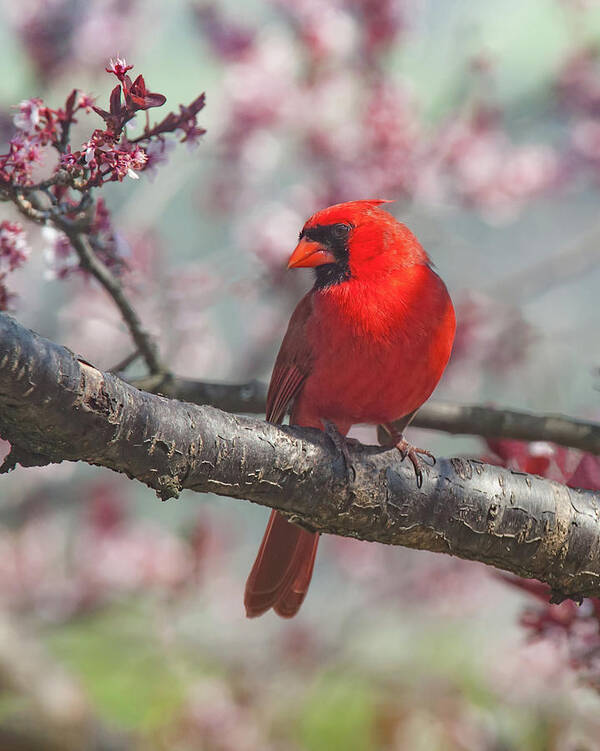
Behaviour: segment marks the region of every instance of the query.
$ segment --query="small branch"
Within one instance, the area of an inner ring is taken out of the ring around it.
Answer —
[[[600,455],[600,424],[557,415],[537,415],[532,413],[472,405],[459,405],[437,401],[432,401],[423,406],[419,411],[411,424],[417,427],[438,430],[454,434],[473,434],[488,438],[507,438],[526,441],[546,441]]]
[[[410,424],[415,427],[435,430],[456,434],[476,435],[488,438],[507,438],[526,441],[546,441],[600,455],[600,424],[557,415],[537,415],[525,412],[473,405],[461,405],[435,400],[426,403],[418,412]],[[257,381],[240,384],[211,383],[174,377],[170,377],[157,388],[149,379],[132,379],[130,383],[140,389],[156,392],[185,401],[201,404],[208,404],[229,412],[251,414],[264,414],[267,389],[266,385]]]
[[[365,446],[351,450],[356,479],[349,483],[344,461],[321,430],[279,426],[138,391],[120,379],[77,359],[70,351],[32,333],[4,314],[0,315],[0,433],[13,447],[0,471],[8,471],[24,456],[30,464],[36,456],[52,462],[80,460],[121,472],[150,486],[165,500],[185,489],[248,500],[283,511],[293,520],[316,531],[446,553],[482,562],[550,585],[556,597],[600,596],[600,493],[571,489],[553,481],[465,459],[439,459],[435,467],[425,467],[423,486],[417,489],[412,468],[402,463],[397,451]]]
[[[27,218],[37,223],[42,224],[46,223],[50,218],[50,210],[37,207],[35,197],[30,194],[26,196],[20,189],[9,193],[10,198],[15,204],[20,212]]]
[[[108,369],[109,372],[117,373],[118,374],[125,370],[134,362],[140,357],[140,353],[137,349],[125,357],[120,361],[116,364]]]
[[[3,190],[9,200],[13,201],[21,213],[29,219],[39,224],[51,223],[66,234],[79,259],[81,266],[97,279],[115,303],[128,329],[140,355],[144,360],[152,376],[155,387],[161,384],[166,376],[166,370],[160,360],[157,347],[149,333],[145,330],[139,317],[124,292],[122,285],[111,271],[94,252],[85,231],[89,225],[89,215],[93,206],[89,193],[84,194],[78,206],[59,206],[52,195],[48,196],[47,187],[56,184],[62,184],[65,179],[66,172],[60,170],[52,178],[36,185],[20,188]],[[86,216],[81,220],[67,219],[66,214],[75,214],[85,212]],[[40,192],[49,198],[49,206],[45,209],[40,203]]]
[[[81,266],[96,278],[108,293],[119,310],[124,321],[140,354],[145,361],[151,374],[155,375],[165,373],[164,368],[159,359],[157,348],[150,335],[144,328],[140,319],[124,293],[122,285],[105,264],[97,256],[90,247],[87,236],[73,228],[72,224],[63,217],[54,217],[54,224],[66,234],[80,261]]]

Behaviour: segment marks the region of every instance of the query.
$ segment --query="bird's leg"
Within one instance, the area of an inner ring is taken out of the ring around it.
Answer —
[[[406,440],[402,434],[396,430],[392,424],[386,424],[382,427],[389,433],[390,439],[390,444],[396,447],[400,453],[402,462],[407,456],[412,464],[415,472],[418,488],[422,487],[423,477],[421,465],[424,461],[421,456],[427,456],[431,460],[431,467],[435,464],[436,460],[434,455],[429,451],[425,449],[415,447]]]
[[[342,455],[345,465],[348,478],[352,483],[356,478],[356,471],[350,456],[349,449],[349,445],[362,445],[356,439],[348,438],[341,434],[334,423],[328,420],[323,419],[322,422],[325,433],[332,442],[337,451]]]

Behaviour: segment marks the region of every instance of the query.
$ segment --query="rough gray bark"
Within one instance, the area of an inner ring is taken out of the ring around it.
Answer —
[[[35,335],[4,314],[0,315],[0,435],[13,445],[0,473],[15,466],[79,460],[113,469],[147,484],[164,500],[186,489],[245,499],[286,512],[294,520],[317,531],[453,554],[547,582],[559,597],[600,596],[600,493],[570,489],[555,482],[466,459],[439,459],[435,467],[425,469],[423,487],[417,489],[412,468],[402,464],[397,451],[371,447],[351,449],[356,478],[349,483],[344,462],[322,431],[279,426],[139,391],[111,373],[102,373],[66,349]]]

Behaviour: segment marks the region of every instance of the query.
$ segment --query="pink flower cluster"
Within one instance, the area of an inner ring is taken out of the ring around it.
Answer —
[[[245,52],[251,48],[254,35],[251,31],[234,22],[225,22],[216,4],[210,3],[203,3],[195,6],[194,10],[198,24],[209,42],[214,53],[220,58],[226,60],[235,60],[244,56]]]
[[[504,375],[526,360],[536,336],[535,330],[525,318],[519,308],[499,302],[481,294],[468,293],[463,295],[457,306],[457,315],[458,325],[449,372],[457,370],[463,378],[471,378],[476,374],[499,374]],[[470,372],[465,372],[465,363]]]
[[[71,92],[63,109],[54,110],[44,105],[41,99],[36,98],[22,102],[14,121],[17,132],[10,142],[8,153],[0,155],[0,186],[34,186],[33,166],[42,162],[42,149],[50,144],[59,151],[59,160],[53,171],[65,170],[73,180],[78,180],[77,189],[83,191],[110,181],[121,181],[127,176],[137,178],[137,173],[145,168],[149,161],[147,151],[152,143],[153,164],[163,161],[166,153],[165,136],[170,133],[178,134],[183,142],[194,143],[206,131],[197,124],[197,115],[204,106],[204,94],[200,95],[187,106],[181,105],[179,114],[169,113],[163,120],[151,127],[147,124],[142,134],[130,140],[124,133],[125,126],[132,121],[137,112],[161,106],[166,102],[165,96],[148,90],[141,74],[133,82],[127,72],[134,67],[118,57],[105,69],[117,77],[119,82],[110,95],[109,109],[105,110],[95,105],[92,98],[75,90]],[[76,121],[75,114],[82,109],[88,112],[92,109],[105,121],[105,129],[94,129],[91,136],[78,150],[74,150],[69,142],[69,128]]]
[[[45,146],[52,146],[60,152],[64,150],[63,142],[72,123],[76,122],[75,113],[82,110],[89,112],[93,103],[93,98],[74,89],[67,99],[64,108],[54,109],[46,106],[40,98],[34,98],[21,102],[19,109],[13,120],[17,133],[10,139],[8,153],[0,155],[0,186],[30,186],[34,184],[33,173],[34,166],[41,163]]]
[[[438,179],[449,181],[455,194],[460,197],[464,204],[474,206],[493,218],[502,218],[512,215],[526,202],[557,185],[561,174],[560,158],[550,146],[542,144],[517,145],[512,143],[502,125],[499,113],[479,104],[467,117],[460,116],[449,121],[439,132],[431,154],[440,171]]]
[[[19,110],[13,120],[17,132],[10,141],[8,152],[0,155],[0,183],[24,186],[33,184],[33,171],[34,165],[40,163],[43,147],[57,142],[60,112],[44,106],[42,100],[38,98],[24,101],[19,105]]]
[[[116,76],[119,82],[111,92],[108,111],[97,106],[91,107],[105,122],[105,129],[96,129],[78,151],[66,150],[61,159],[61,167],[75,176],[84,171],[87,187],[99,186],[108,181],[121,181],[127,176],[138,179],[138,172],[166,160],[167,146],[165,136],[170,133],[179,135],[181,141],[193,143],[206,131],[197,125],[197,115],[204,106],[204,93],[187,106],[180,105],[179,114],[171,113],[152,127],[147,124],[142,134],[130,140],[124,133],[125,126],[130,123],[138,112],[161,106],[167,101],[165,95],[148,91],[143,75],[138,75],[133,82],[127,72],[134,68],[123,59],[111,60],[106,71]]]
[[[19,223],[3,220],[0,224],[0,311],[11,309],[15,296],[9,292],[5,285],[5,280],[8,274],[23,265],[30,253],[30,249],[26,241],[25,232]]]
[[[582,166],[591,166],[594,176],[598,179],[600,163],[600,52],[594,46],[585,46],[577,49],[567,57],[559,72],[556,83],[556,90],[559,103],[567,116],[570,133],[572,153],[572,169]]]
[[[42,236],[45,242],[43,253],[46,266],[44,277],[48,280],[63,279],[75,272],[84,273],[79,265],[78,260],[67,236],[63,233],[50,226],[47,226],[42,229]]]
[[[82,153],[86,168],[89,172],[89,185],[99,185],[109,180],[116,181],[121,181],[128,176],[138,180],[137,171],[142,170],[147,162],[146,152],[138,145],[132,146],[125,140],[121,149],[117,145],[119,139],[109,130],[104,131],[97,129],[77,154],[67,153],[61,161],[63,167],[68,171],[72,169],[76,170],[81,161]]]
[[[80,268],[66,235],[54,228],[53,218],[58,215],[67,221],[82,221],[82,211],[93,207],[92,218],[85,230],[91,246],[101,260],[117,274],[125,268],[118,237],[111,227],[109,214],[101,198],[94,206],[89,190],[112,181],[121,181],[128,177],[137,179],[140,172],[164,162],[172,142],[166,139],[171,133],[182,141],[193,145],[205,131],[197,124],[197,117],[206,102],[203,93],[186,106],[180,105],[178,113],[169,113],[159,122],[151,126],[148,118],[142,133],[131,139],[124,131],[138,112],[162,106],[166,100],[165,96],[148,90],[143,75],[138,75],[133,81],[128,74],[133,66],[120,58],[111,61],[106,70],[117,78],[118,83],[111,92],[107,110],[99,108],[91,97],[73,89],[63,108],[55,109],[46,106],[41,99],[35,98],[22,102],[13,120],[17,131],[10,141],[8,152],[0,155],[0,188],[7,197],[17,202],[37,191],[45,191],[44,203],[50,198],[51,210],[32,215],[40,222],[46,222],[45,234],[49,244],[46,253],[49,264],[49,276],[62,278]],[[96,128],[79,149],[73,149],[70,139],[70,130],[80,110],[90,114],[92,110],[104,120],[105,128]],[[48,147],[52,147],[59,156],[49,170]],[[2,305],[7,306],[9,298],[5,292]]]
[[[215,531],[204,522],[191,530],[189,540],[148,521],[141,521],[127,514],[125,500],[113,484],[101,483],[86,488],[88,503],[74,539],[71,531],[53,514],[36,514],[16,531],[3,527],[0,531],[0,601],[7,609],[34,612],[46,619],[62,620],[107,604],[124,595],[150,591],[172,597],[185,592],[186,585],[194,584],[218,552]],[[197,534],[202,529],[205,543],[198,544]]]
[[[530,443],[509,439],[488,439],[487,446],[492,452],[492,456],[485,457],[489,463],[501,465],[510,469],[539,475],[575,487],[586,487],[586,476],[581,474],[587,467],[589,455],[551,443],[540,441]],[[574,483],[574,479],[582,484]]]
[[[540,603],[537,607],[527,606],[521,621],[534,639],[563,640],[567,645],[571,666],[577,669],[586,681],[600,689],[600,598],[586,598],[581,605],[567,599],[559,604],[551,604],[552,592],[547,585],[535,580],[526,580],[503,576],[508,583],[529,593]],[[544,442],[525,443],[513,440],[489,440],[488,445],[494,455],[485,459],[519,471],[541,475],[573,487],[600,491],[600,457]]]
[[[521,623],[528,631],[533,640],[548,640],[565,645],[570,667],[576,670],[583,681],[600,691],[600,598],[589,598],[578,604],[569,599],[557,604],[549,604],[551,592],[548,586],[535,580],[524,580],[506,576],[505,579],[509,584],[526,592],[538,601],[538,606],[531,605],[526,608],[521,617]]]

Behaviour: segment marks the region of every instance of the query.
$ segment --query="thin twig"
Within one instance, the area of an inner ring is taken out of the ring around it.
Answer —
[[[62,217],[54,217],[54,224],[66,234],[79,259],[81,266],[95,277],[112,298],[129,330],[132,337],[151,374],[156,375],[164,374],[165,370],[159,358],[157,348],[149,333],[145,330],[139,317],[127,298],[120,283],[110,270],[92,250],[86,235],[74,229],[72,224]]]
[[[33,221],[40,224],[46,223],[50,218],[51,214],[49,209],[43,209],[34,204],[39,203],[34,195],[25,196],[21,190],[17,190],[10,194],[11,198],[19,210],[24,216]]]
[[[108,372],[121,373],[127,368],[141,356],[140,350],[135,350],[125,357],[115,365],[109,368],[108,367]]]

